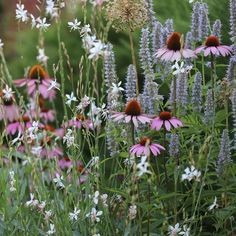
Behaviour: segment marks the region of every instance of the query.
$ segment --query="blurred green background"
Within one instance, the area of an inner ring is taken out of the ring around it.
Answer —
[[[18,24],[15,18],[15,6],[18,1],[16,0],[0,0],[0,36],[5,42],[4,50],[9,66],[11,73],[15,79],[22,77],[24,72],[24,68],[31,66],[36,63],[38,39],[38,31],[31,28],[30,24],[25,25],[24,23]],[[154,0],[156,16],[162,23],[169,18],[173,18],[175,30],[184,33],[190,30],[191,18],[191,10],[192,6],[188,0]],[[78,32],[70,32],[67,23],[77,17],[78,19],[83,20],[83,12],[79,6],[77,12],[68,12],[63,15],[62,22],[61,39],[65,44],[73,66],[74,68],[75,75],[78,74],[78,67],[81,56],[84,52],[84,51],[81,45],[81,40]],[[121,79],[125,77],[126,71],[128,66],[131,62],[131,57],[130,52],[128,35],[125,33],[117,33],[111,29],[109,33],[108,40],[113,44],[116,58],[118,75]],[[218,17],[222,21],[223,27],[223,36],[222,41],[225,43],[230,43],[228,34],[229,28],[229,0],[205,0],[204,2],[208,3],[209,7],[211,26]],[[58,50],[57,35],[55,26],[51,26],[48,31],[44,33],[45,41],[45,51],[47,56],[49,57],[48,64],[49,72],[53,64],[58,64]],[[26,0],[21,2],[26,5],[26,9],[37,14],[36,5],[36,0]],[[135,42],[136,54],[138,55],[140,36],[140,30],[135,33]]]

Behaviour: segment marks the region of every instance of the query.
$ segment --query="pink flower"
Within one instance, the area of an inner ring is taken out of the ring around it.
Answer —
[[[185,58],[196,58],[195,52],[189,49],[183,47],[183,43],[182,41],[181,34],[177,32],[174,32],[168,39],[166,44],[167,45],[162,48],[158,49],[155,55],[158,58],[160,58],[165,61],[179,61],[182,57]]]
[[[8,124],[6,128],[6,130],[7,134],[11,134],[12,135],[16,134],[17,131],[21,133],[23,133],[26,127],[27,128],[31,127],[31,125],[30,118],[26,115],[22,116],[24,117],[18,119],[18,121],[14,121],[14,122]]]
[[[151,127],[151,129],[158,130],[156,131],[160,130],[163,125],[165,126],[166,130],[170,131],[171,127],[171,125],[175,128],[184,126],[183,125],[182,122],[178,119],[174,117],[172,117],[170,113],[165,111],[160,113],[159,117],[155,118],[152,122]]]
[[[56,93],[57,92],[53,89],[48,90],[50,89],[49,88],[53,79],[49,77],[46,71],[39,65],[34,65],[30,70],[27,78],[25,78],[13,81],[16,86],[20,87],[27,86],[27,91],[30,96],[34,96],[36,91],[38,90],[40,95],[45,99],[49,98],[51,100],[55,97]]]
[[[59,166],[62,170],[70,168],[73,166],[73,162],[67,157],[63,157],[65,158],[59,160],[58,163]]]
[[[5,119],[11,122],[18,119],[19,117],[19,110],[18,106],[14,104],[14,98],[12,95],[10,98],[6,97],[5,96],[4,92],[0,92],[0,111],[0,120]]]
[[[130,152],[131,154],[135,154],[137,156],[146,155],[144,156],[149,156],[151,151],[154,156],[158,156],[156,155],[160,154],[161,150],[165,150],[166,149],[162,146],[158,144],[154,143],[152,143],[150,138],[145,137],[141,139],[139,144],[137,144],[131,147]]]
[[[110,117],[115,120],[113,121],[118,121],[122,119],[124,119],[126,123],[132,122],[136,128],[137,126],[138,128],[138,121],[142,123],[142,124],[149,123],[150,123],[152,119],[146,115],[142,113],[140,104],[134,99],[128,102],[125,108],[125,111],[123,112],[116,112]]]
[[[93,129],[93,122],[89,119],[84,119],[86,118],[82,115],[80,114],[76,116],[73,120],[69,120],[69,121],[64,123],[63,126],[65,128],[71,127],[75,127],[79,129],[83,128],[82,127],[86,129]]]
[[[205,45],[203,45],[199,47],[194,51],[197,53],[204,52],[204,56],[208,56],[209,54],[216,55],[228,56],[229,55],[232,53],[232,49],[228,46],[224,45],[220,45],[220,43],[219,39],[215,36],[209,36],[206,40]]]
[[[54,121],[55,117],[55,112],[54,110],[50,110],[45,108],[42,108],[39,114],[39,117],[44,120],[46,124],[48,121],[52,121],[50,122]]]

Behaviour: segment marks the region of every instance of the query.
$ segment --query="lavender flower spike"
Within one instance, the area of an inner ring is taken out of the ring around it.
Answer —
[[[236,43],[236,0],[230,0],[230,31],[231,39],[232,43]]]
[[[192,92],[192,106],[193,110],[200,112],[202,107],[202,76],[200,72],[197,72],[195,75],[193,87]]]
[[[220,20],[218,19],[214,22],[213,26],[212,35],[216,36],[220,41],[221,38],[221,33],[222,25]]]
[[[126,78],[125,88],[125,92],[126,102],[128,102],[132,99],[136,98],[136,74],[135,70],[136,70],[134,65],[130,64],[132,65],[129,65]]]
[[[213,116],[214,118],[214,108],[213,97],[213,93],[212,89],[208,89],[207,94],[205,107],[204,118],[204,123],[206,124],[210,124],[210,121],[211,123]]]
[[[234,129],[236,129],[236,89],[234,89],[232,93],[231,100],[232,106],[233,122]],[[236,151],[236,133],[234,133],[234,148]]]
[[[195,2],[197,3],[194,3],[193,8],[192,16],[191,31],[193,39],[195,42],[198,41],[199,29],[199,12],[201,4],[199,2]]]
[[[217,171],[220,175],[223,172],[225,167],[232,161],[231,159],[230,142],[228,129],[224,129],[222,133],[221,141],[220,150],[218,157],[217,166]]]
[[[178,134],[173,134],[175,133],[171,134],[169,148],[169,152],[170,156],[177,157],[179,153],[179,138]]]
[[[229,84],[230,84],[234,81],[236,81],[236,54],[234,54],[230,59],[227,71],[227,77],[226,77]]]
[[[202,3],[204,4],[201,4],[200,10],[199,21],[199,38],[200,42],[201,40],[206,38],[209,34],[209,26],[208,9],[208,5],[206,3]]]

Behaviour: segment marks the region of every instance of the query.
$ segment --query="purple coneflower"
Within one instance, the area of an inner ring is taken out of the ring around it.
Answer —
[[[229,46],[223,45],[220,44],[220,40],[215,36],[209,36],[206,40],[205,45],[203,45],[197,48],[195,51],[197,54],[203,51],[204,52],[204,56],[208,56],[209,54],[216,55],[228,56],[229,55],[232,53],[232,49]]]
[[[19,133],[23,133],[25,128],[27,128],[31,127],[31,125],[30,118],[28,116],[24,115],[23,117],[18,120],[8,124],[6,128],[6,130],[7,134],[11,134],[12,135],[16,134],[17,130]]]
[[[150,138],[145,137],[141,139],[139,144],[136,144],[131,147],[130,152],[131,154],[135,154],[137,156],[145,155],[148,156],[150,155],[150,150],[154,156],[158,156],[156,155],[160,154],[161,150],[165,150],[165,148],[159,144],[153,143],[152,142]]]
[[[55,117],[55,112],[56,111],[45,108],[41,108],[39,115],[39,117],[45,121],[45,122],[52,121],[50,122],[54,121]]]
[[[176,118],[171,116],[170,112],[167,112],[165,111],[160,113],[159,117],[157,117],[153,120],[151,125],[151,129],[155,129],[155,130],[159,131],[163,125],[165,126],[166,130],[170,131],[171,127],[171,125],[175,128],[184,126],[183,125],[182,121]]]
[[[125,108],[125,111],[123,112],[116,112],[110,117],[115,120],[113,121],[118,121],[122,119],[124,119],[126,123],[130,123],[128,122],[132,121],[135,127],[138,127],[138,121],[142,123],[142,124],[149,123],[152,119],[146,115],[142,113],[140,104],[134,99],[128,102]]]
[[[195,52],[190,49],[184,48],[183,42],[182,41],[181,34],[177,32],[174,32],[168,39],[166,44],[167,45],[162,48],[158,49],[155,55],[158,58],[160,58],[165,61],[179,61],[182,57],[185,58],[192,58],[196,57]]]
[[[18,119],[19,117],[19,110],[18,106],[14,104],[14,97],[11,93],[8,97],[8,94],[4,92],[5,90],[1,91],[3,92],[0,91],[0,120],[5,119],[11,122]]]
[[[23,86],[27,85],[27,90],[29,95],[31,96],[35,95],[36,90],[37,92],[37,86],[38,88],[39,94],[45,99],[49,98],[51,100],[55,97],[56,93],[54,89],[49,89],[53,80],[49,77],[47,72],[39,65],[34,65],[29,71],[27,78],[25,78],[17,80],[14,81],[14,84],[19,87],[23,87]]]

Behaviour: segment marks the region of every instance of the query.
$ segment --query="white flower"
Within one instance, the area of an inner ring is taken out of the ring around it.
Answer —
[[[80,28],[81,23],[82,22],[78,21],[78,19],[75,19],[74,22],[68,22],[68,25],[70,29],[70,31],[75,30],[79,30]]]
[[[42,146],[33,146],[31,152],[33,154],[37,156],[40,156],[40,154],[42,150]]]
[[[85,95],[81,100],[81,101],[77,107],[76,106],[77,110],[82,110],[87,107],[88,107],[88,106],[90,103],[90,97],[89,97]]]
[[[32,193],[30,193],[30,200],[25,203],[25,206],[29,207],[30,206],[37,206],[39,202],[37,201],[39,200],[34,199],[34,194]]]
[[[65,188],[65,186],[62,181],[63,181],[63,176],[61,176],[58,174],[56,174],[56,178],[53,179],[53,182],[57,184],[55,185],[61,189]]]
[[[197,181],[200,181],[201,172],[194,168],[196,167],[192,166],[190,168],[188,167],[183,171],[186,173],[182,174],[181,180],[183,181],[186,180],[190,181],[194,179]]]
[[[100,40],[96,40],[98,41],[93,42],[93,44],[92,48],[89,49],[89,53],[90,55],[88,57],[89,59],[93,59],[97,60],[100,54],[101,55],[103,54],[103,50],[105,47],[105,46]]]
[[[10,87],[9,88],[7,84],[5,88],[5,89],[2,90],[3,94],[3,98],[8,101],[12,98],[14,93]]]
[[[0,40],[0,49],[2,49],[4,45],[4,42],[3,44],[1,37]]]
[[[137,212],[137,206],[135,205],[131,205],[129,208],[129,213],[128,214],[130,219],[132,220],[136,218]]]
[[[112,95],[117,95],[121,92],[125,90],[121,87],[121,80],[118,84],[112,83],[111,91]]]
[[[14,171],[10,171],[9,173],[10,179],[10,192],[12,192],[16,191],[16,188],[14,186],[16,181],[15,180],[15,175]]]
[[[86,35],[82,38],[83,46],[86,50],[88,50],[92,48],[94,43],[96,40],[96,36],[92,35],[94,36]]]
[[[174,226],[169,226],[168,229],[169,230],[168,235],[171,236],[177,236],[178,234],[181,230],[180,226],[179,228],[179,223],[178,223],[173,227]]]
[[[36,27],[37,21],[37,19],[35,19],[34,15],[30,14],[31,20],[31,28],[32,28]]]
[[[70,106],[72,102],[73,101],[77,101],[76,97],[75,97],[73,92],[72,91],[70,95],[68,94],[66,94],[66,100],[67,98],[66,104]]]
[[[108,207],[107,202],[108,195],[106,194],[102,194],[101,197],[102,202],[104,207]]]
[[[217,197],[215,197],[214,200],[213,204],[211,204],[208,208],[209,211],[213,210],[214,208],[218,208],[219,206],[217,203]]]
[[[195,0],[189,0],[189,2],[191,5],[194,1]]]
[[[55,5],[54,7],[54,1],[52,0],[47,0],[46,3],[46,14],[52,15],[54,13],[54,9]]]
[[[99,196],[99,191],[96,191],[94,195],[93,201],[96,206],[98,204]]]
[[[66,143],[67,147],[69,147],[75,145],[75,141],[74,143],[75,139],[75,136],[74,138],[73,131],[70,129],[68,129],[66,134],[63,138],[63,143]]]
[[[28,132],[32,133],[36,133],[38,131],[39,125],[39,121],[33,121],[32,125],[30,125],[32,126],[28,128]]]
[[[71,221],[75,220],[75,222],[78,218],[79,213],[80,215],[81,210],[76,208],[75,206],[74,211],[75,212],[69,213],[69,217]]]
[[[56,88],[54,89],[60,90],[59,87],[60,86],[58,82],[57,84],[57,79],[53,80],[51,80],[50,83],[50,85],[47,90],[49,91],[50,90]]]
[[[50,211],[45,211],[45,220],[48,221],[48,220],[52,215],[52,210],[48,210]]]
[[[47,28],[51,25],[48,23],[46,23],[46,18],[44,17],[43,19],[39,18],[36,19],[37,22],[36,27],[36,28],[41,29],[45,31],[47,30]]]
[[[99,234],[93,234],[95,235],[91,235],[94,236],[102,236]]]
[[[87,214],[86,213],[86,217],[90,217],[93,222],[100,222],[100,220],[99,216],[100,216],[104,213],[101,211],[97,211],[96,208],[92,208],[91,212]]]
[[[90,166],[93,166],[98,167],[99,163],[99,156],[94,156],[96,157],[92,157],[90,162]]]
[[[50,224],[50,228],[47,232],[47,235],[51,235],[55,233],[56,233],[55,226],[54,224]]]
[[[46,205],[46,201],[42,201],[39,205],[38,203],[38,207],[41,211],[42,210],[44,209]]]
[[[135,161],[135,157],[136,156],[132,155],[130,157],[125,159],[124,162],[125,165],[128,166],[132,167],[134,165]]]
[[[24,9],[24,4],[16,4],[16,19],[22,21],[22,22],[26,22],[28,19],[27,12],[28,11]]]
[[[184,225],[183,227],[183,231],[179,232],[180,235],[186,236],[190,236],[190,228],[187,228],[187,225]]]
[[[173,75],[177,75],[181,73],[187,73],[193,68],[192,66],[188,66],[184,67],[184,62],[183,60],[180,64],[180,66],[177,61],[176,61],[174,65],[173,64],[172,68],[174,71],[173,70]]]
[[[149,163],[147,161],[146,163],[147,157],[148,156],[142,156],[141,158],[141,162],[137,164],[138,171],[137,175],[140,176],[142,176],[144,174],[151,174],[151,173],[147,168],[149,167]]]
[[[38,56],[36,58],[39,62],[46,63],[47,63],[48,58],[45,54],[45,49],[43,48],[38,48]]]
[[[81,30],[80,33],[81,37],[84,37],[82,36],[89,34],[87,33],[91,33],[91,29],[89,24],[85,25],[84,25]]]

